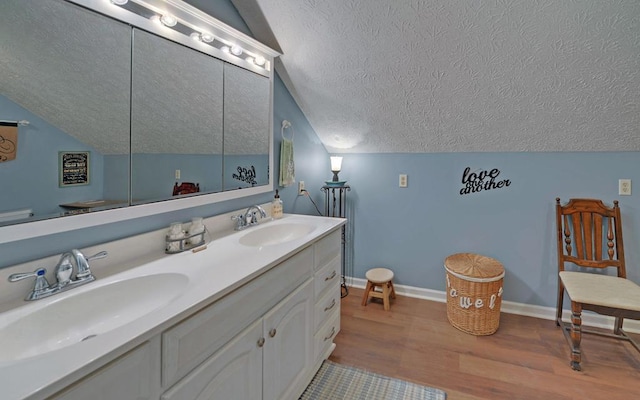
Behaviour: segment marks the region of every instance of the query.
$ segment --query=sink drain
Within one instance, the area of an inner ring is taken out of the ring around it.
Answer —
[[[81,342],[91,339],[97,336],[96,334],[92,334],[85,337],[86,338],[81,339]]]

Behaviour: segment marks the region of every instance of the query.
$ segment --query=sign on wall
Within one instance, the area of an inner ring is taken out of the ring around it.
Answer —
[[[256,171],[254,165],[248,167],[244,167],[238,166],[237,169],[237,173],[232,173],[232,178],[243,182],[251,184],[253,186],[257,184],[256,177]]]
[[[59,186],[64,187],[89,184],[89,170],[90,152],[86,151],[81,152],[59,152]]]
[[[494,168],[489,171],[482,169],[478,169],[472,172],[470,167],[467,167],[462,174],[462,184],[465,186],[460,190],[459,194],[462,195],[484,191],[509,187],[511,183],[510,179],[498,180],[498,176],[500,175],[500,171],[496,168]]]

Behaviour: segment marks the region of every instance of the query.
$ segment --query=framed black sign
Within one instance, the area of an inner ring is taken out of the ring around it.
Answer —
[[[89,168],[90,152],[86,151],[80,152],[59,152],[59,186],[63,187],[89,184],[90,172]]]

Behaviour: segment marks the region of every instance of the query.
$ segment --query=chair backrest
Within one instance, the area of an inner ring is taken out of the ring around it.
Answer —
[[[199,183],[184,182],[180,185],[176,182],[173,188],[173,196],[179,195],[183,195],[188,194],[200,192]]]
[[[626,272],[620,211],[618,201],[614,201],[614,207],[607,207],[601,200],[593,199],[570,199],[567,204],[561,206],[560,199],[556,197],[556,212],[558,264],[559,271],[563,271],[567,261],[579,267],[601,268],[616,267],[618,276],[626,278]]]

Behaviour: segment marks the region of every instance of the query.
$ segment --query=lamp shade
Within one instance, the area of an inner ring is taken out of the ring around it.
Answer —
[[[336,156],[332,156],[331,158],[330,156],[331,164],[331,171],[336,172],[337,172],[341,171],[342,157]]]

